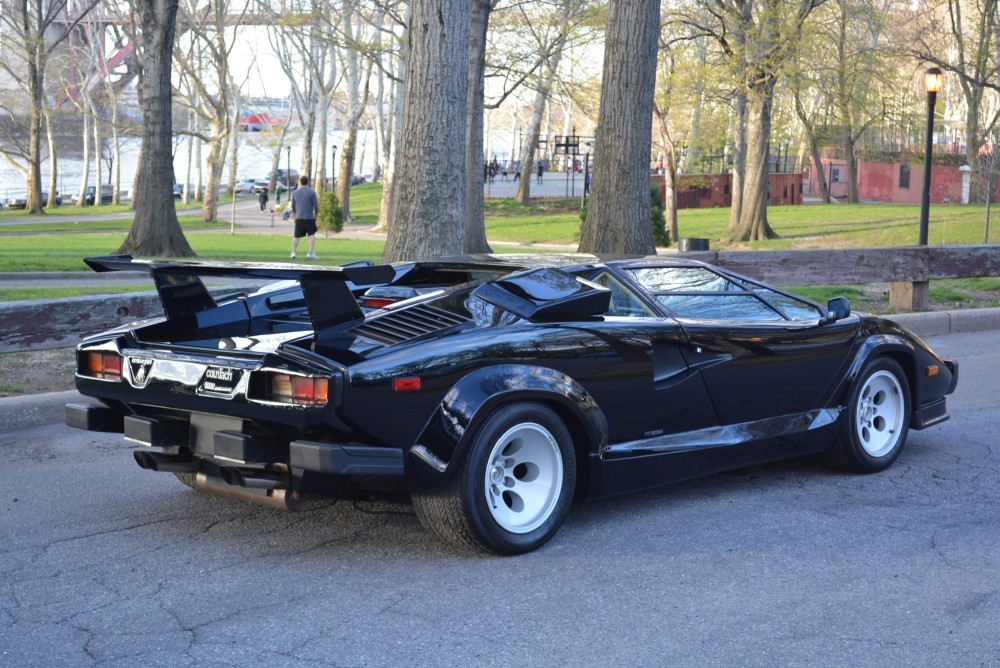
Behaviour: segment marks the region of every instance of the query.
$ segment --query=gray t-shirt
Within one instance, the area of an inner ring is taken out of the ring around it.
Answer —
[[[314,220],[318,217],[319,209],[318,199],[314,190],[307,186],[300,186],[291,194],[292,211],[294,215],[295,219],[308,220]]]

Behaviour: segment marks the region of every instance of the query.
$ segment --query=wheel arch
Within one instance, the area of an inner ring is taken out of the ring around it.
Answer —
[[[834,397],[835,402],[841,404],[845,402],[865,366],[873,359],[884,356],[897,362],[905,374],[911,397],[911,414],[918,402],[919,388],[916,370],[917,364],[915,348],[909,340],[902,336],[881,334],[869,337],[863,341]]]
[[[586,475],[589,454],[600,450],[607,438],[607,419],[594,399],[581,384],[566,374],[548,367],[533,365],[498,365],[476,370],[459,380],[445,396],[410,451],[410,457],[417,464],[421,487],[437,486],[448,479],[478,430],[493,413],[503,406],[520,401],[534,401],[551,409],[565,425],[572,439],[579,474]]]

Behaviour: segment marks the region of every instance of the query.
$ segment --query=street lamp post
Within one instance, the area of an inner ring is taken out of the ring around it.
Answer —
[[[290,146],[286,146],[286,196],[290,199],[291,195],[290,180]]]
[[[919,237],[919,245],[925,246],[928,242],[930,187],[932,163],[933,135],[934,111],[937,93],[941,89],[944,77],[941,69],[934,67],[929,67],[924,74],[924,81],[927,94],[927,103],[928,107],[924,167],[924,175],[921,207]]]

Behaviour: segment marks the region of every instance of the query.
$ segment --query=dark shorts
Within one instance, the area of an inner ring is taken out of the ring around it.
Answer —
[[[299,238],[313,235],[317,232],[317,228],[315,219],[301,219],[295,218],[295,224],[294,237]]]

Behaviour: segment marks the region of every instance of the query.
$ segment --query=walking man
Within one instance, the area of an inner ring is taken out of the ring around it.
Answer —
[[[260,206],[260,210],[263,214],[266,212],[268,200],[269,200],[267,186],[261,189],[258,199]]]
[[[315,234],[317,230],[316,221],[319,211],[318,199],[314,190],[309,187],[309,179],[308,175],[302,175],[299,180],[299,187],[290,194],[291,209],[295,219],[295,227],[292,245],[291,258],[296,258],[296,253],[300,238],[304,236],[308,237],[308,259],[318,259],[314,251],[315,239]]]

